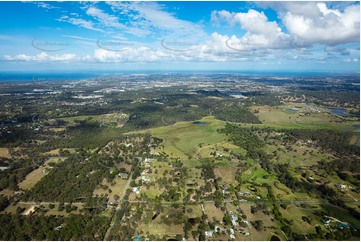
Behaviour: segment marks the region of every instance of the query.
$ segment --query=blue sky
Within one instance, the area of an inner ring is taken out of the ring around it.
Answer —
[[[360,7],[358,2],[213,2],[0,2],[0,71],[53,70],[148,70],[226,70],[269,71],[304,71],[359,72],[360,60]]]

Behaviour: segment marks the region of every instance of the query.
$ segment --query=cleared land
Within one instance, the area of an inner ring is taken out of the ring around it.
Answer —
[[[40,167],[28,174],[24,180],[18,184],[19,188],[24,190],[26,189],[28,190],[34,187],[37,182],[39,181],[48,174],[48,173],[53,167],[50,165],[53,163],[57,163],[61,162],[66,158],[52,157],[51,157]]]
[[[255,114],[262,122],[262,124],[251,125],[254,126],[267,126],[277,128],[290,128],[313,129],[349,129],[351,125],[358,124],[359,122],[351,118],[342,118],[334,115],[330,113],[327,109],[319,107],[315,105],[308,104],[302,103],[297,104],[287,104],[280,106],[273,107],[269,106],[253,106],[251,109]]]
[[[11,156],[9,152],[9,149],[7,148],[0,148],[0,157],[9,158],[11,158]]]

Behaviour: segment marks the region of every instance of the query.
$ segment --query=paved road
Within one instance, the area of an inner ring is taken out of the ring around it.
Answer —
[[[108,241],[108,238],[113,227],[115,223],[116,217],[116,211],[118,211],[121,207],[122,204],[124,200],[124,197],[128,188],[129,188],[131,181],[133,181],[132,176],[133,173],[131,173],[129,177],[128,181],[124,189],[122,197],[120,197],[119,201],[123,201],[117,205],[116,209],[112,218],[112,220],[108,229],[104,237],[104,241]]]
[[[60,202],[33,202],[35,201],[25,202],[20,201],[16,203],[19,203],[17,204],[30,205],[34,205],[39,204],[41,205],[60,204]],[[64,202],[64,205],[70,204],[75,205],[82,205],[85,203],[81,202],[74,202],[72,203],[68,202]]]
[[[129,176],[128,182],[127,183],[124,189],[122,197],[119,198],[119,201],[123,201],[117,205],[116,209],[112,218],[112,220],[108,229],[104,237],[104,241],[108,241],[109,240],[108,238],[113,227],[115,223],[116,217],[116,211],[118,211],[121,207],[124,201],[124,197],[128,188],[130,187],[130,183],[133,181],[132,177],[133,173],[132,172]],[[141,161],[141,159],[139,156],[138,158],[138,166]]]

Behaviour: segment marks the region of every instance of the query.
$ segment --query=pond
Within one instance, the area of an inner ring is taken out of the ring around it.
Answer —
[[[347,111],[343,108],[329,108],[329,110],[330,110],[332,114],[343,116],[346,117],[351,115],[345,112]]]
[[[201,125],[205,125],[209,124],[206,122],[196,121],[191,124]]]
[[[273,234],[270,240],[271,241],[280,241],[280,238],[278,236],[274,235]]]
[[[294,113],[298,112],[298,110],[292,109],[289,109],[285,110],[285,112],[290,113]]]

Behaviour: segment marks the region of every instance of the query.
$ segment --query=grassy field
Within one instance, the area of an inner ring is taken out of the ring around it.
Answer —
[[[185,166],[192,167],[202,164],[200,160],[202,158],[207,158],[214,157],[209,153],[216,152],[226,156],[226,152],[223,152],[224,148],[227,148],[231,151],[240,152],[244,152],[242,149],[226,141],[227,137],[223,134],[218,133],[217,130],[225,125],[225,122],[214,119],[214,117],[209,116],[198,121],[203,122],[207,124],[193,124],[193,122],[179,122],[173,125],[141,131],[143,133],[149,133],[154,136],[164,139],[164,148],[164,152],[174,157],[179,157],[182,161],[186,162]],[[153,151],[156,152],[163,151],[160,148]],[[220,161],[220,166],[223,166]]]
[[[183,232],[183,224],[167,224],[163,223],[161,219],[162,215],[167,215],[167,208],[165,208],[163,212],[158,215],[155,219],[146,224],[147,223],[140,223],[139,227],[136,229],[139,231],[143,231],[143,234],[147,234],[147,233],[160,236],[162,238],[163,236],[174,237],[178,234],[182,234]]]
[[[98,122],[102,125],[110,125],[113,123],[117,125],[115,127],[119,128],[123,126],[124,124],[128,119],[129,115],[122,113],[110,113],[108,114],[97,115],[79,116],[69,117],[65,118],[61,118],[61,120],[62,120],[69,123],[74,123],[77,121],[90,119]]]
[[[253,214],[251,212],[251,207],[249,204],[245,204],[240,206],[243,212],[247,217],[247,219],[249,222],[258,220],[262,220],[263,222],[263,228],[261,231],[257,231],[251,224],[249,227],[250,237],[247,237],[247,240],[253,240],[260,241],[264,240],[269,237],[273,233],[277,233],[278,231],[278,226],[276,222],[272,220],[272,215],[270,216],[265,214],[261,211],[259,211]],[[277,228],[275,229],[272,228]]]
[[[119,195],[117,196],[122,197],[124,194],[126,185],[128,181],[129,180],[124,180],[119,177],[116,177],[114,180],[115,184],[113,185],[106,181],[106,179],[104,178],[101,184],[103,185],[107,185],[111,191],[111,193],[108,192],[108,189],[105,190],[99,187],[96,188],[93,193],[94,196],[98,195],[107,194],[108,194],[109,200],[111,202],[115,202],[114,195]]]
[[[226,213],[222,211],[218,208],[214,206],[216,205],[210,204],[205,204],[204,207],[205,214],[207,214],[209,219],[212,221],[214,221],[214,218],[219,221],[223,221],[223,218],[225,214]]]
[[[341,118],[329,113],[329,111],[323,108],[314,105],[304,104],[286,104],[282,106],[271,107],[269,106],[254,106],[250,109],[257,112],[255,114],[262,122],[262,124],[252,125],[255,126],[265,126],[277,128],[316,129],[337,129],[339,130],[350,129],[350,126],[354,124],[359,124],[359,121],[354,120],[350,119],[346,120],[341,119]],[[297,112],[286,112],[289,110],[294,110]]]
[[[56,149],[43,153],[43,155],[59,155],[59,153],[60,149]],[[75,152],[75,148],[64,148],[63,150],[65,151],[66,150],[70,152],[70,153],[74,153]]]
[[[24,180],[18,184],[18,185],[20,189],[29,190],[35,186],[35,184],[48,174],[48,172],[53,168],[48,164],[51,163],[58,163],[63,161],[64,159],[65,158],[51,157],[41,166],[30,173],[26,176],[25,180]]]

